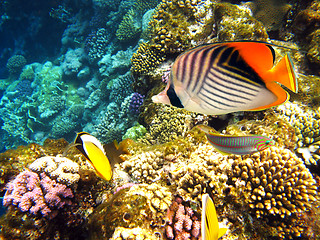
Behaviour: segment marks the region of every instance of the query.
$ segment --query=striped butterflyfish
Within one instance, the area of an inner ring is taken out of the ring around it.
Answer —
[[[201,234],[202,240],[217,240],[226,233],[227,229],[228,228],[222,227],[220,228],[214,203],[212,199],[208,193],[202,195],[202,207],[201,228]]]
[[[273,145],[274,145],[274,141],[268,137],[257,135],[249,135],[239,136],[225,135],[217,133],[213,128],[203,125],[197,125],[197,127],[205,133],[208,141],[216,150],[223,154],[233,154],[242,155],[251,154],[255,152],[262,151]]]
[[[289,55],[284,56],[274,67],[275,54],[272,44],[252,41],[238,42],[216,43],[196,47],[189,50],[178,56],[171,68],[169,80],[164,91],[152,97],[153,102],[163,103],[186,109],[186,110],[209,115],[218,115],[241,111],[256,111],[265,109],[282,104],[289,99],[289,95],[279,84],[284,86],[293,92],[297,92],[297,81],[292,62]]]
[[[112,177],[112,169],[108,158],[105,153],[103,146],[99,141],[98,139],[88,133],[84,132],[79,132],[81,133],[77,133],[77,136],[74,143],[75,146],[85,157],[95,170],[97,175],[103,179],[109,181]]]

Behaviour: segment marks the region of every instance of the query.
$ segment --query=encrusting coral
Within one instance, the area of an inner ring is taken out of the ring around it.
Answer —
[[[163,230],[165,223],[164,219],[166,210],[169,206],[171,202],[171,193],[168,188],[160,187],[156,184],[146,185],[148,184],[137,184],[129,187],[118,190],[111,199],[97,207],[91,215],[89,221],[90,235],[90,239],[108,239],[111,237],[120,234],[115,232],[117,227],[130,228],[135,228],[139,227],[153,233],[152,235],[155,237],[160,234]]]

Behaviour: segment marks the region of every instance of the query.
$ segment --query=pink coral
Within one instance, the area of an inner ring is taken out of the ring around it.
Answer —
[[[195,212],[191,209],[187,202],[183,201],[182,197],[176,197],[169,208],[167,214],[167,224],[165,233],[167,239],[183,240],[196,239],[200,239],[200,216]]]
[[[58,213],[54,210],[61,208],[66,204],[71,205],[70,198],[74,197],[71,189],[62,184],[58,183],[54,180],[50,179],[45,173],[41,173],[41,180],[38,174],[33,172],[29,170],[25,170],[18,175],[15,179],[8,183],[7,190],[3,199],[3,205],[7,207],[10,205],[16,205],[23,212],[29,211],[30,213],[35,215],[39,212],[46,217],[52,218]]]

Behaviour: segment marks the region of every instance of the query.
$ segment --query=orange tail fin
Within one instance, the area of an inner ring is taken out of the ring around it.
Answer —
[[[279,63],[270,70],[268,75],[271,74],[268,78],[267,81],[274,81],[279,83],[283,85],[293,92],[297,93],[298,91],[297,77],[294,70],[293,66],[292,61],[289,55],[287,55],[281,59]]]

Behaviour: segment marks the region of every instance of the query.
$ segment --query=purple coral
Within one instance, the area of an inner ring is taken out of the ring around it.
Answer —
[[[129,111],[135,114],[138,114],[139,113],[139,109],[140,107],[143,103],[144,99],[144,95],[139,94],[139,93],[136,92],[132,94],[130,101],[129,107]]]
[[[41,173],[39,179],[39,175],[29,170],[25,170],[16,177],[15,179],[8,183],[7,190],[3,199],[3,205],[7,207],[10,205],[16,205],[23,212],[29,211],[31,214],[35,215],[39,212],[44,216],[50,218],[55,217],[57,213],[56,209],[62,208],[65,204],[70,205],[71,203],[70,198],[73,198],[73,194],[70,188],[68,188],[64,185],[56,182],[56,181],[49,178],[45,173]]]
[[[165,233],[167,239],[183,240],[194,239],[200,239],[200,228],[201,224],[200,220],[200,216],[198,217],[196,213],[190,208],[186,202],[184,202],[182,198],[177,196],[173,202],[168,210],[167,215],[167,224]]]

